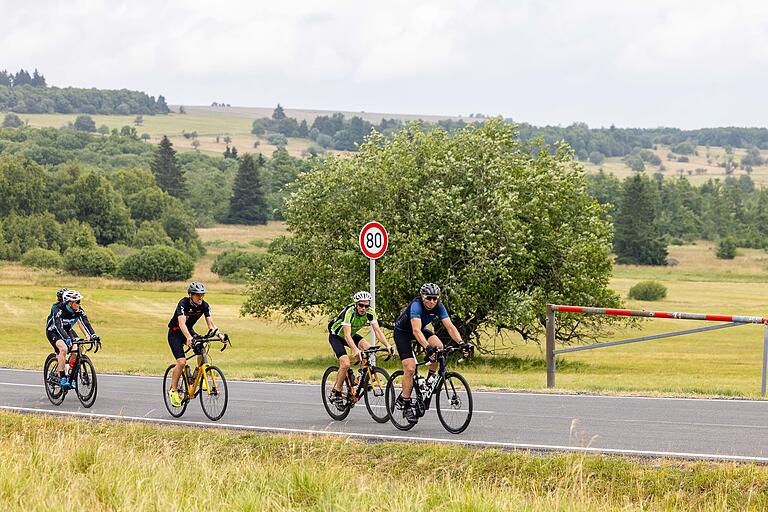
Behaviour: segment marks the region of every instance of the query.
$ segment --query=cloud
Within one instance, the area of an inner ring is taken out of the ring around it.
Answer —
[[[238,0],[217,4],[201,0],[151,2],[146,0],[101,2],[83,0],[20,2],[0,0],[0,69],[39,68],[53,85],[140,89],[177,103],[204,104],[214,100],[256,106],[277,104],[333,109],[448,114],[479,112],[504,115],[540,124],[585,121],[592,125],[651,126],[666,124],[684,127],[720,124],[765,124],[768,112],[761,99],[768,72],[768,3],[743,0],[728,2],[596,1],[568,2],[564,0],[392,1],[381,3],[340,0],[289,0],[275,4]]]

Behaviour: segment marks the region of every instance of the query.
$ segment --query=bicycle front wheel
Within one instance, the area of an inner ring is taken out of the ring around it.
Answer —
[[[186,410],[189,400],[187,391],[188,387],[185,376],[182,374],[179,379],[178,386],[178,392],[181,398],[181,405],[178,407],[173,406],[170,400],[168,393],[171,388],[172,373],[176,365],[172,363],[166,370],[163,380],[163,387],[162,391],[165,405],[168,411],[173,417],[177,418],[182,416]]]
[[[332,366],[326,369],[321,382],[321,392],[324,407],[329,416],[335,420],[340,421],[345,419],[349,414],[351,409],[347,400],[341,401],[331,401],[331,392],[334,388],[337,378],[339,370],[339,366]],[[347,377],[343,382],[343,389],[348,395],[346,396],[351,396]]]
[[[472,417],[473,407],[473,403],[471,391],[465,378],[457,372],[447,372],[443,380],[438,387],[436,394],[436,407],[439,420],[447,431],[454,434],[458,434],[464,431],[468,427]]]
[[[57,368],[57,359],[55,354],[52,353],[48,355],[44,364],[43,372],[44,384],[47,396],[53,405],[60,405],[63,401],[66,395],[66,390],[63,390],[59,384],[59,378]]]
[[[84,408],[89,408],[95,403],[97,392],[97,379],[95,369],[93,364],[89,357],[81,354],[79,362],[73,377],[76,383],[76,394]]]
[[[228,401],[228,390],[226,381],[222,371],[217,366],[208,366],[201,380],[199,393],[201,406],[205,415],[212,421],[216,421],[223,417],[227,407]]]
[[[404,417],[404,405],[402,401],[402,386],[404,375],[403,370],[398,370],[392,374],[387,383],[385,400],[387,412],[390,420],[393,425],[400,430],[405,431],[410,430],[415,424]]]
[[[374,420],[379,423],[386,423],[389,419],[389,414],[386,407],[386,386],[389,379],[389,375],[387,371],[382,368],[374,366],[370,368],[370,381],[366,383],[366,388],[363,390],[366,407],[369,413]]]

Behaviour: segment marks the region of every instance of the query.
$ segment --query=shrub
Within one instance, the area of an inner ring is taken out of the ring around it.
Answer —
[[[629,296],[631,299],[647,301],[654,301],[662,299],[667,296],[667,289],[663,284],[657,281],[641,281],[632,287],[629,292]]]
[[[589,161],[594,164],[597,165],[601,165],[605,160],[605,155],[602,153],[598,151],[592,151],[589,155]]]
[[[736,255],[736,245],[734,241],[730,238],[726,238],[719,241],[717,248],[716,253],[717,258],[722,259],[734,259]]]
[[[121,264],[117,275],[123,278],[135,281],[173,281],[186,280],[190,278],[194,267],[193,260],[186,254],[172,247],[166,246],[153,246],[147,247],[128,257]]]
[[[117,258],[110,250],[104,247],[94,247],[90,248],[72,247],[65,252],[64,259],[64,269],[75,274],[89,276],[99,276],[105,274],[112,274],[115,270],[117,266]]]
[[[277,133],[270,133],[266,138],[268,143],[277,146],[284,146],[288,144],[288,141],[285,135]]]
[[[36,268],[58,269],[62,267],[63,261],[58,252],[42,248],[35,248],[26,252],[22,257],[21,261],[23,265]]]
[[[223,252],[217,256],[211,268],[213,272],[223,277],[227,277],[237,279],[245,279],[249,273],[257,274],[263,270],[268,256],[263,254],[233,250],[229,250]]]

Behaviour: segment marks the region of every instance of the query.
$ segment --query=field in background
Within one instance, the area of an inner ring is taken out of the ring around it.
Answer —
[[[40,366],[50,347],[43,337],[44,321],[57,288],[64,286],[80,289],[86,296],[84,304],[106,346],[95,358],[98,371],[160,374],[171,359],[166,339],[166,327],[177,301],[184,295],[186,283],[136,283],[113,279],[75,277],[48,271],[33,271],[15,264],[0,264],[0,305],[13,327],[13,335],[0,346],[2,366],[33,368]],[[761,326],[747,326],[725,330],[569,355],[559,360],[557,381],[559,390],[741,396],[759,395],[762,336]],[[298,325],[239,316],[239,308],[243,301],[244,284],[223,281],[208,270],[216,254],[228,248],[260,251],[263,244],[286,232],[282,223],[271,223],[263,227],[219,226],[198,230],[210,253],[197,264],[194,278],[206,282],[216,323],[233,336],[234,346],[222,354],[216,352],[213,357],[231,378],[319,381],[326,366],[335,361],[327,343],[324,317],[309,325]],[[641,279],[658,278],[670,289],[667,299],[657,302],[626,301],[629,307],[641,309],[732,314],[767,315],[768,297],[765,293],[767,254],[759,250],[742,250],[734,261],[717,260],[711,242],[688,246],[670,246],[670,257],[680,261],[675,267],[647,267],[617,266],[611,285],[625,298],[630,287]],[[456,367],[477,387],[544,390],[545,372],[541,347],[510,338],[487,338],[482,341],[487,347],[514,344],[511,356],[479,359]],[[658,320],[643,322],[639,329],[619,330],[605,339],[616,339],[702,326],[701,322]],[[394,369],[399,362],[393,360],[386,365]]]
[[[0,412],[0,456],[5,462],[0,477],[0,497],[8,510],[51,510],[60,508],[63,501],[76,510],[347,510],[364,510],[527,511],[632,509],[653,510],[707,510],[744,509],[765,510],[768,505],[768,468],[758,466],[657,460],[650,463],[596,456],[560,455],[545,457],[523,453],[420,443],[368,443],[337,437],[282,436],[124,423],[99,422]]]
[[[670,161],[667,157],[670,152],[670,146],[657,145],[657,149],[650,150],[660,158],[665,169],[661,170],[659,166],[646,163],[644,174],[651,175],[658,172],[667,178],[682,176],[686,177],[693,185],[700,185],[711,179],[717,179],[724,180],[727,176],[724,168],[717,166],[721,162],[725,162],[726,154],[724,147],[715,147],[697,146],[698,155],[688,155],[689,162]],[[623,161],[622,157],[606,158],[604,164],[596,165],[589,162],[581,162],[589,173],[597,173],[601,168],[607,173],[611,173],[623,179],[636,173]],[[755,183],[768,186],[768,164],[754,167],[751,176]],[[746,155],[746,149],[733,148],[734,161],[738,164],[742,156]],[[747,171],[737,168],[731,175],[735,177],[747,175]],[[760,151],[762,158],[768,158],[768,151]]]
[[[270,156],[277,147],[268,143],[265,137],[259,137],[250,133],[253,120],[258,118],[271,117],[274,108],[185,106],[186,114],[171,113],[167,115],[143,116],[143,124],[139,126],[134,125],[135,115],[91,115],[97,127],[105,125],[111,129],[127,125],[135,127],[139,135],[146,133],[151,136],[150,142],[158,143],[163,135],[167,135],[177,150],[194,150],[191,139],[184,138],[182,133],[197,131],[200,144],[199,150],[206,153],[221,155],[225,150],[224,136],[229,136],[232,140],[230,146],[236,147],[240,153],[262,153]],[[17,114],[34,127],[61,127],[74,122],[78,114]],[[401,114],[383,114],[359,112],[342,112],[347,118],[356,115],[377,124],[384,117],[391,119],[413,120],[420,119],[431,122],[444,119],[459,119],[459,116],[428,116]],[[324,115],[330,116],[336,111],[285,109],[286,115],[300,120],[306,120],[310,125],[317,116]],[[306,152],[311,145],[318,146],[308,139],[289,138],[286,148],[290,155],[296,157],[306,156]],[[341,154],[345,152],[331,150],[332,153]],[[178,111],[178,106],[172,106],[173,111]],[[254,143],[258,143],[258,147],[254,147]],[[218,135],[219,143],[215,142]]]

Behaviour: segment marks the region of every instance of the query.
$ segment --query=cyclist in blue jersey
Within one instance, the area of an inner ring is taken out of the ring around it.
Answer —
[[[342,397],[342,391],[344,378],[351,364],[350,359],[346,352],[347,347],[351,349],[356,359],[360,360],[361,350],[369,349],[369,343],[357,332],[368,324],[375,334],[377,339],[386,347],[390,354],[394,354],[394,349],[389,343],[380,328],[376,313],[371,306],[372,295],[367,291],[359,291],[353,297],[354,303],[347,306],[328,324],[329,336],[329,342],[339,360],[339,369],[336,381],[330,397],[331,403],[341,403],[346,397]]]
[[[409,422],[416,423],[418,418],[411,405],[411,394],[413,387],[413,379],[416,368],[416,361],[412,351],[412,343],[414,339],[424,348],[427,358],[432,358],[436,351],[443,348],[443,343],[427,326],[437,319],[441,321],[452,340],[461,345],[465,345],[458,330],[451,321],[447,309],[440,300],[440,287],[433,283],[426,283],[420,289],[420,295],[416,297],[402,311],[395,323],[393,335],[399,356],[402,362],[404,374],[402,385],[403,415]],[[427,381],[431,384],[439,365],[434,360],[430,366]]]
[[[80,293],[74,290],[61,289],[57,294],[58,302],[53,305],[46,322],[46,337],[53,347],[57,357],[57,369],[59,376],[59,383],[62,388],[73,387],[74,379],[71,384],[65,374],[66,361],[68,350],[72,347],[72,338],[77,338],[77,334],[73,329],[74,325],[78,323],[86,338],[90,340],[98,340],[93,328],[80,304],[82,297]]]

